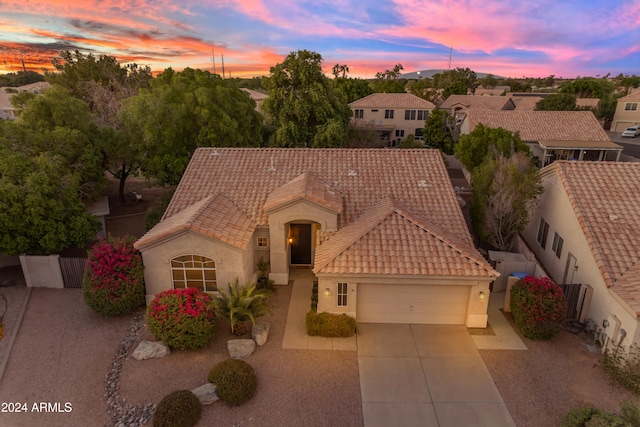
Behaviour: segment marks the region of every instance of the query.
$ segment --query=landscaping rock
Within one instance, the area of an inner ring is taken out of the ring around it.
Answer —
[[[137,360],[145,360],[147,359],[163,357],[170,354],[170,348],[161,341],[154,342],[142,340],[131,356]]]
[[[215,384],[211,383],[206,383],[190,391],[200,400],[203,405],[211,404],[220,399],[217,393],[217,388]]]
[[[270,324],[264,321],[260,321],[253,325],[252,330],[252,337],[255,341],[258,346],[261,346],[265,344],[267,340],[269,332]]]
[[[227,346],[229,352],[232,359],[243,359],[251,355],[254,351],[256,347],[256,342],[252,339],[236,339],[228,341]]]

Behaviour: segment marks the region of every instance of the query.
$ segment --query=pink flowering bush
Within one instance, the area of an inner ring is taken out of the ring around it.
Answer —
[[[142,258],[140,254],[133,246],[133,239],[129,237],[122,238],[110,238],[106,241],[101,239],[89,252],[88,259],[82,284],[84,299],[88,306],[100,314],[108,316],[115,316],[129,313],[145,304],[145,293]]]
[[[157,295],[147,309],[146,322],[152,334],[171,348],[182,349],[195,349],[203,347],[211,340],[216,328],[216,321],[214,312],[210,307],[212,299],[209,295],[195,288],[167,290]]]
[[[532,339],[550,339],[559,332],[566,313],[566,299],[561,288],[549,278],[539,278],[527,276],[514,284],[511,291],[511,309],[516,325],[525,337]]]

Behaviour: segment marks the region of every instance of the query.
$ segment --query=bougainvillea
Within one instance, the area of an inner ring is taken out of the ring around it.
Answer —
[[[129,237],[111,238],[107,240],[101,240],[90,250],[82,284],[84,299],[88,306],[100,314],[111,316],[126,314],[144,305],[145,301],[145,292],[142,259],[139,252],[133,247],[133,239]]]
[[[212,300],[209,295],[195,288],[185,288],[187,289],[168,290],[157,295],[147,309],[146,319],[149,329],[154,336],[172,348],[183,349],[196,349],[205,346],[211,339],[215,331],[216,325],[215,315],[210,306]]]
[[[562,290],[557,284],[547,277],[539,278],[527,276],[514,284],[511,291],[511,309],[516,325],[525,337],[532,339],[550,339],[559,332],[566,313],[566,299]]]

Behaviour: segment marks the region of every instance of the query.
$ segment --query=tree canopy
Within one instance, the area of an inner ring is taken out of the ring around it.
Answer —
[[[269,145],[285,147],[337,147],[344,146],[346,142],[349,119],[352,113],[341,91],[334,87],[322,71],[322,58],[319,53],[303,50],[288,54],[283,62],[271,67],[269,77],[264,79],[264,84],[268,91],[269,97],[262,103],[262,107],[276,128]]]
[[[454,141],[452,135],[452,127],[455,127],[455,122],[448,112],[437,109],[432,111],[431,111],[426,120],[423,135],[424,143],[433,148],[437,148],[446,154],[453,154]]]
[[[574,95],[566,93],[558,93],[556,94],[552,94],[545,97],[536,103],[535,110],[540,111],[573,111],[577,110],[576,99]]]
[[[479,83],[476,73],[468,68],[461,68],[459,67],[452,70],[448,70],[438,73],[433,76],[433,87],[445,90],[449,89],[449,93],[458,93],[464,86],[464,91],[458,94],[466,94],[467,91],[474,92]]]
[[[370,84],[365,80],[357,78],[342,77],[338,77],[331,80],[333,87],[341,92],[345,99],[347,104],[369,95],[373,93],[373,90]]]
[[[493,128],[478,124],[472,132],[461,136],[454,149],[455,155],[470,172],[482,163],[488,155],[495,156],[501,154],[507,157],[516,152],[523,152],[529,154],[530,150],[527,146],[521,139],[518,132],[514,133],[502,128]]]

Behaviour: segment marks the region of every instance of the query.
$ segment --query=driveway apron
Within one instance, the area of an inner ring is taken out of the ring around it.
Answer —
[[[365,427],[389,426],[454,427],[464,426],[511,427],[515,425],[471,337],[465,327],[444,325],[370,324],[358,324],[357,345],[362,398]]]

